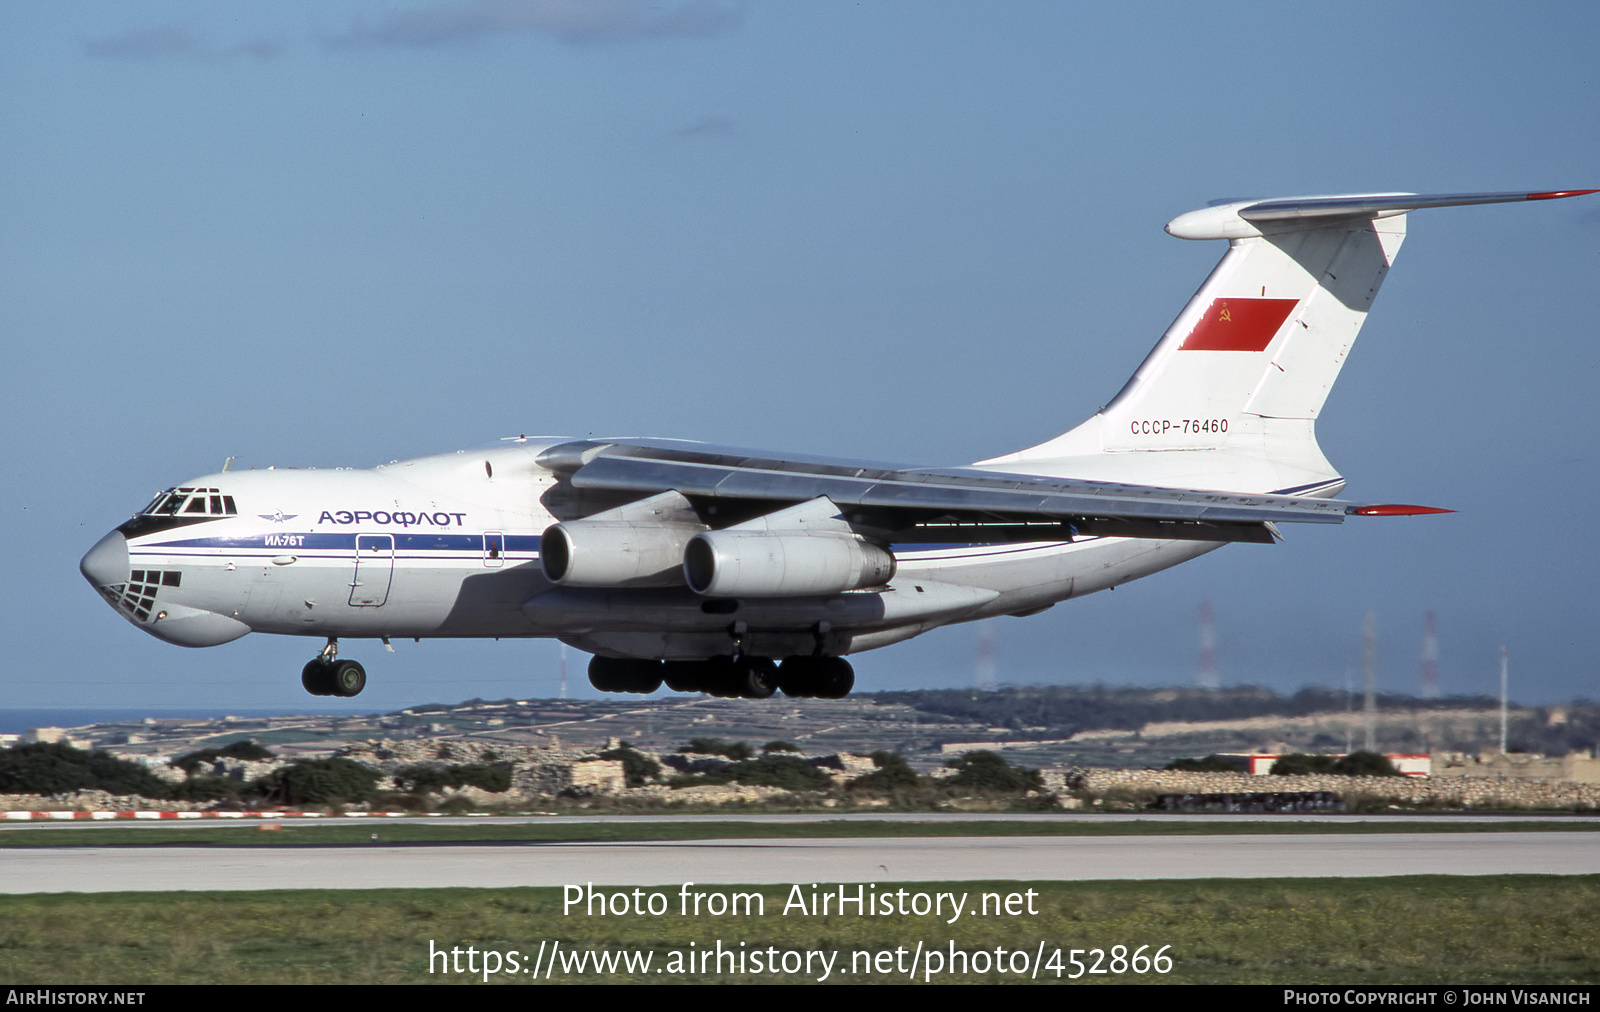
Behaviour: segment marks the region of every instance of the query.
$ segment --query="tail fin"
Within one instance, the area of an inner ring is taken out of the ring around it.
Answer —
[[[1229,239],[1230,249],[1120,393],[1102,410],[1077,428],[1038,446],[982,462],[986,466],[1039,471],[1047,461],[1132,451],[1225,451],[1271,464],[1277,480],[1306,479],[1301,485],[1327,484],[1331,495],[1338,477],[1317,446],[1313,425],[1405,236],[1406,212],[1420,208],[1563,197],[1597,190],[1528,193],[1426,195],[1384,194],[1232,202],[1183,214],[1166,225],[1169,234],[1186,239]]]

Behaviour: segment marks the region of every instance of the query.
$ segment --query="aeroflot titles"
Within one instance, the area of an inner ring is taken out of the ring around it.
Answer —
[[[345,525],[367,522],[405,526],[426,525],[443,527],[454,526],[464,526],[464,513],[391,511],[340,510],[336,511],[323,511],[317,522]]]

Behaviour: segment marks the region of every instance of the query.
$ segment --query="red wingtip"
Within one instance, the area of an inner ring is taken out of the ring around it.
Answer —
[[[1394,504],[1373,504],[1354,508],[1350,511],[1353,515],[1370,516],[1404,516],[1451,513],[1456,511],[1449,509],[1414,505]]]
[[[1600,190],[1592,189],[1551,191],[1528,194],[1527,200],[1539,200],[1556,199],[1599,192]]]

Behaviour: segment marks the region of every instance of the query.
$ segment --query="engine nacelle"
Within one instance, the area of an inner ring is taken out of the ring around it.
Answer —
[[[675,492],[668,492],[587,518],[555,524],[544,532],[540,545],[540,564],[546,578],[559,586],[596,588],[682,586],[682,560],[689,540],[707,527],[699,522],[686,498]]]
[[[690,540],[683,556],[683,575],[690,588],[698,594],[716,597],[782,597],[822,595],[883,585],[893,578],[896,564],[891,553],[852,534],[815,531],[789,533],[781,532],[728,529],[700,534]]]

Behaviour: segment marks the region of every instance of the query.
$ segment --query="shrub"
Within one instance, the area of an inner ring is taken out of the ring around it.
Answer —
[[[345,758],[297,761],[258,781],[266,795],[287,804],[319,804],[363,802],[371,798],[381,777],[377,771]]]
[[[971,789],[1003,792],[1019,792],[1042,789],[1042,779],[1038,771],[1012,766],[999,754],[986,750],[968,751],[957,759],[949,761],[946,765],[959,771],[945,782],[951,785]]]
[[[632,787],[642,786],[659,776],[661,768],[658,762],[630,747],[624,746],[600,753],[601,758],[622,762],[627,786]]]
[[[170,797],[175,800],[199,802],[206,802],[229,798],[238,799],[243,795],[256,793],[257,789],[254,785],[247,785],[229,778],[212,776],[192,776],[186,780],[169,787]]]
[[[120,759],[104,751],[85,751],[63,743],[28,743],[0,751],[0,793],[51,794],[77,790],[102,790],[117,795],[138,795],[150,798],[165,798],[169,796],[169,785],[140,765]]]
[[[240,740],[219,748],[212,747],[188,753],[171,760],[170,765],[182,769],[186,774],[193,776],[201,765],[210,765],[220,758],[230,758],[253,762],[269,760],[276,757],[271,751],[250,740]]]
[[[1216,755],[1211,755],[1204,758],[1180,758],[1167,765],[1164,769],[1172,771],[1233,773],[1234,772],[1243,772],[1238,764],[1229,760]]]
[[[780,740],[776,741],[771,741],[762,746],[762,751],[768,753],[777,752],[800,753],[802,750],[797,746],[789,742]]]
[[[420,794],[472,786],[494,793],[503,793],[511,787],[512,765],[506,762],[492,763],[470,763],[449,765],[433,763],[419,763],[400,768],[394,774],[397,784],[402,791]]]
[[[914,789],[920,785],[920,779],[900,754],[879,750],[870,754],[877,768],[874,772],[855,778],[847,784],[848,789],[881,792]]]
[[[746,742],[730,743],[716,738],[694,738],[687,744],[679,748],[679,753],[689,753],[722,755],[737,761],[750,760],[755,753]]]
[[[1345,756],[1337,761],[1334,766],[1334,772],[1352,776],[1402,776],[1400,772],[1388,757],[1380,753],[1365,751],[1357,751]]]
[[[222,747],[218,752],[218,756],[248,761],[265,761],[275,758],[274,753],[252,740],[239,740]]]
[[[440,804],[439,811],[446,814],[455,815],[464,814],[475,810],[475,806],[470,799],[460,795],[455,795]]]
[[[1275,762],[1270,772],[1275,775],[1331,774],[1338,772],[1335,768],[1336,757],[1329,755],[1294,753],[1280,756]]]
[[[759,758],[732,763],[720,769],[696,776],[674,777],[670,782],[675,786],[689,786],[697,784],[715,784],[738,783],[753,786],[769,786],[795,791],[827,790],[833,782],[829,776],[800,759],[785,755],[765,755]]]
[[[1294,754],[1280,756],[1273,765],[1271,772],[1276,775],[1329,774],[1352,776],[1397,776],[1401,775],[1392,762],[1385,756],[1377,752],[1360,751],[1341,757],[1328,755]]]

